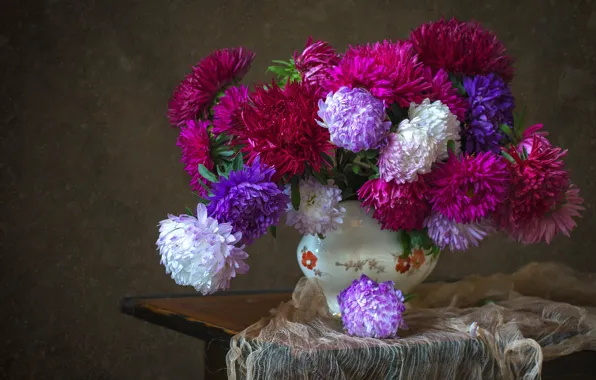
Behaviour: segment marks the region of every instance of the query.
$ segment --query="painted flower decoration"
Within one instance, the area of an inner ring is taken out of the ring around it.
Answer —
[[[318,105],[319,109],[318,116],[323,121],[318,121],[319,125],[329,129],[331,141],[336,146],[355,152],[372,149],[377,149],[385,145],[387,141],[387,134],[391,126],[391,122],[386,120],[385,107],[382,101],[377,99],[365,89],[359,88],[351,89],[347,87],[342,87],[336,92],[330,92],[324,101],[320,99]]]
[[[202,180],[198,170],[199,163],[203,165],[210,170],[215,166],[210,156],[210,141],[208,131],[209,123],[204,121],[194,121],[190,120],[185,127],[181,127],[179,136],[177,141],[177,145],[181,150],[181,162],[185,165],[185,169],[191,177],[190,187],[200,196],[205,196],[207,192],[204,187],[200,184]]]
[[[192,69],[191,73],[187,75],[175,90],[169,103],[168,116],[171,126],[185,125],[188,120],[195,120],[204,116],[215,100],[218,93],[230,85],[239,80],[247,73],[256,54],[243,47],[222,49],[215,51],[196,64]]]
[[[400,257],[397,259],[396,268],[395,268],[397,272],[402,273],[402,274],[408,272],[411,267],[410,255],[408,258],[404,258]]]
[[[157,245],[161,258],[161,263],[178,285],[191,286],[205,295],[229,288],[231,279],[238,274],[246,274],[250,267],[243,261],[249,256],[242,248],[235,245],[241,240],[241,233],[232,233],[232,225],[224,223],[219,223],[216,219],[208,217],[206,207],[202,204],[198,204],[196,212],[197,216],[183,215],[177,216],[169,215],[167,219],[160,222],[160,233]]]
[[[318,260],[316,256],[310,251],[303,251],[302,256],[301,263],[302,265],[310,270],[313,270],[316,266],[317,260]]]
[[[325,235],[329,232],[338,228],[339,225],[343,223],[343,219],[346,209],[340,205],[342,199],[341,194],[341,190],[330,180],[325,186],[313,178],[299,181],[300,205],[297,211],[290,205],[288,210],[286,223],[290,226],[294,226],[302,235]]]
[[[420,249],[414,249],[411,256],[410,260],[411,264],[414,269],[420,269],[420,267],[424,264],[426,260],[424,250]]]
[[[352,284],[338,295],[338,301],[340,308],[343,325],[348,334],[353,336],[379,338],[397,338],[398,329],[406,327],[402,314],[406,309],[402,292],[394,288],[394,283],[389,281],[378,284],[367,276],[363,274],[360,279],[354,280]]]
[[[212,195],[208,198],[209,202],[207,209],[210,216],[222,222],[231,224],[234,232],[242,233],[242,242],[249,244],[267,232],[268,227],[278,224],[281,215],[290,199],[281,186],[272,181],[275,172],[273,168],[263,165],[257,156],[251,166],[246,166],[240,170],[230,172],[228,178],[220,177],[219,182],[212,184]]]

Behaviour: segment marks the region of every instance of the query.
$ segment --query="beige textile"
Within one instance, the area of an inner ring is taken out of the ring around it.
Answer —
[[[234,337],[227,358],[229,379],[435,379],[439,380],[456,379],[539,379],[543,361],[583,350],[596,350],[596,276],[578,273],[564,266],[552,263],[531,263],[512,275],[499,274],[487,277],[473,276],[454,283],[428,283],[418,287],[405,315],[409,330],[400,332],[400,339],[386,340],[351,337],[343,332],[339,321],[330,315],[322,292],[316,281],[303,279],[297,284],[292,301],[282,304],[265,318]]]

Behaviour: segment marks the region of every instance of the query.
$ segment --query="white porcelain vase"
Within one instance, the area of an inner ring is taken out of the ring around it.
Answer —
[[[334,314],[340,314],[337,295],[363,274],[378,282],[394,281],[395,287],[404,293],[408,293],[425,280],[435,267],[438,256],[420,249],[414,249],[407,259],[400,258],[404,252],[399,233],[387,230],[381,230],[380,224],[363,210],[358,201],[348,201],[341,204],[347,209],[342,224],[337,230],[328,233],[324,239],[309,234],[302,238],[297,249],[297,256],[300,267],[306,277],[317,277],[326,296],[330,311]]]

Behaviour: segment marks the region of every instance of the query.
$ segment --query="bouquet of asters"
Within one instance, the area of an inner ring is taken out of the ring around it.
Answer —
[[[412,31],[408,39],[351,46],[340,54],[328,42],[311,40],[288,61],[276,61],[269,69],[277,78],[249,87],[239,84],[256,56],[245,47],[217,50],[198,62],[174,91],[167,113],[172,126],[179,128],[178,147],[198,200],[197,210],[161,221],[158,245],[162,264],[178,284],[192,286],[205,294],[229,287],[231,278],[248,271],[246,246],[269,231],[274,232],[282,216],[302,234],[317,234],[322,238],[342,223],[342,201],[357,200],[386,229],[400,232],[406,248],[465,250],[476,245],[491,232],[502,230],[520,243],[550,242],[556,234],[569,235],[583,207],[578,188],[571,183],[563,162],[566,151],[552,144],[541,125],[524,126],[523,119],[514,113],[515,101],[509,86],[514,74],[513,61],[495,35],[479,25],[451,19],[427,23]]]

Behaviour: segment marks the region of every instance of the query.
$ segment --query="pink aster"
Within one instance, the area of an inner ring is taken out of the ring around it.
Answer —
[[[442,69],[452,73],[459,73],[467,75],[485,75],[491,73],[496,73],[509,83],[514,75],[513,59],[508,54],[503,44],[491,31],[483,29],[478,23],[470,22],[461,22],[454,18],[448,21],[442,19],[438,21],[424,24],[411,32],[410,39],[422,62],[436,71]]]
[[[481,220],[503,203],[507,194],[509,182],[509,172],[505,160],[501,157],[489,152],[482,152],[476,155],[464,155],[460,157],[451,154],[445,163],[441,163],[430,173],[430,184],[429,197],[433,210],[458,223],[469,223]]]
[[[307,82],[312,85],[319,87],[329,78],[329,70],[338,64],[340,57],[332,46],[327,42],[319,40],[313,43],[313,37],[309,37],[304,50],[299,55],[296,51],[293,56],[296,69],[300,72],[303,81]]]
[[[168,118],[172,126],[182,126],[189,120],[195,120],[204,116],[214,101],[218,93],[236,81],[240,80],[248,71],[255,56],[251,51],[242,47],[216,50],[200,61],[192,68],[192,72],[186,76],[174,91],[168,107]]]
[[[366,181],[358,191],[358,199],[361,200],[361,207],[365,208],[368,213],[373,208],[373,216],[381,225],[383,229],[389,229],[395,231],[421,229],[423,226],[424,219],[429,215],[430,209],[425,197],[428,190],[425,180],[421,175],[417,181],[403,184],[398,184],[393,181],[387,182],[381,179],[374,179]]]
[[[427,81],[431,82],[431,89],[428,97],[433,101],[440,100],[443,104],[447,105],[452,113],[457,116],[457,120],[464,121],[465,119],[465,115],[469,107],[468,101],[457,93],[457,89],[453,85],[447,74],[444,70],[438,70],[434,76],[428,67],[425,73],[425,77]]]
[[[522,227],[533,220],[541,219],[560,201],[563,194],[569,187],[569,175],[565,168],[562,159],[567,152],[558,147],[554,147],[541,143],[540,136],[534,136],[531,152],[526,158],[515,147],[510,147],[506,152],[512,157],[513,162],[509,164],[511,183],[507,201],[495,216],[500,228],[512,232]]]
[[[209,136],[207,130],[209,123],[205,121],[192,121],[187,122],[185,127],[181,127],[179,136],[177,140],[177,146],[180,147],[182,155],[181,162],[185,165],[185,169],[191,177],[190,187],[200,196],[204,197],[207,193],[200,183],[201,177],[198,171],[199,164],[203,164],[209,170],[213,169],[214,164],[210,156],[210,145]]]
[[[350,88],[361,87],[366,89],[376,97],[385,101],[387,105],[396,102],[403,107],[408,107],[411,102],[421,103],[424,98],[423,93],[431,89],[431,85],[424,77],[424,68],[414,51],[411,43],[406,41],[393,42],[388,40],[371,44],[353,46],[349,48],[337,66],[330,71],[331,78],[325,83],[327,89],[334,92],[345,85]]]
[[[569,237],[571,232],[576,226],[575,217],[581,217],[581,212],[585,209],[582,205],[583,201],[579,194],[579,189],[571,184],[564,195],[563,199],[554,206],[542,218],[535,218],[516,229],[510,231],[511,236],[519,242],[525,244],[532,244],[544,241],[549,245],[555,235],[562,234]]]
[[[541,131],[543,124],[538,124],[529,127],[524,131],[522,135],[522,139],[518,147],[518,148],[521,153],[525,147],[527,155],[531,153],[533,148],[534,137],[537,137],[538,143],[542,146],[546,146],[550,147],[551,145],[547,137],[549,132]]]
[[[212,132],[216,135],[223,133],[235,136],[239,136],[242,132],[244,126],[242,120],[242,110],[248,99],[249,95],[249,88],[243,85],[230,87],[224,92],[224,96],[221,97],[218,104],[213,107],[213,127]]]

